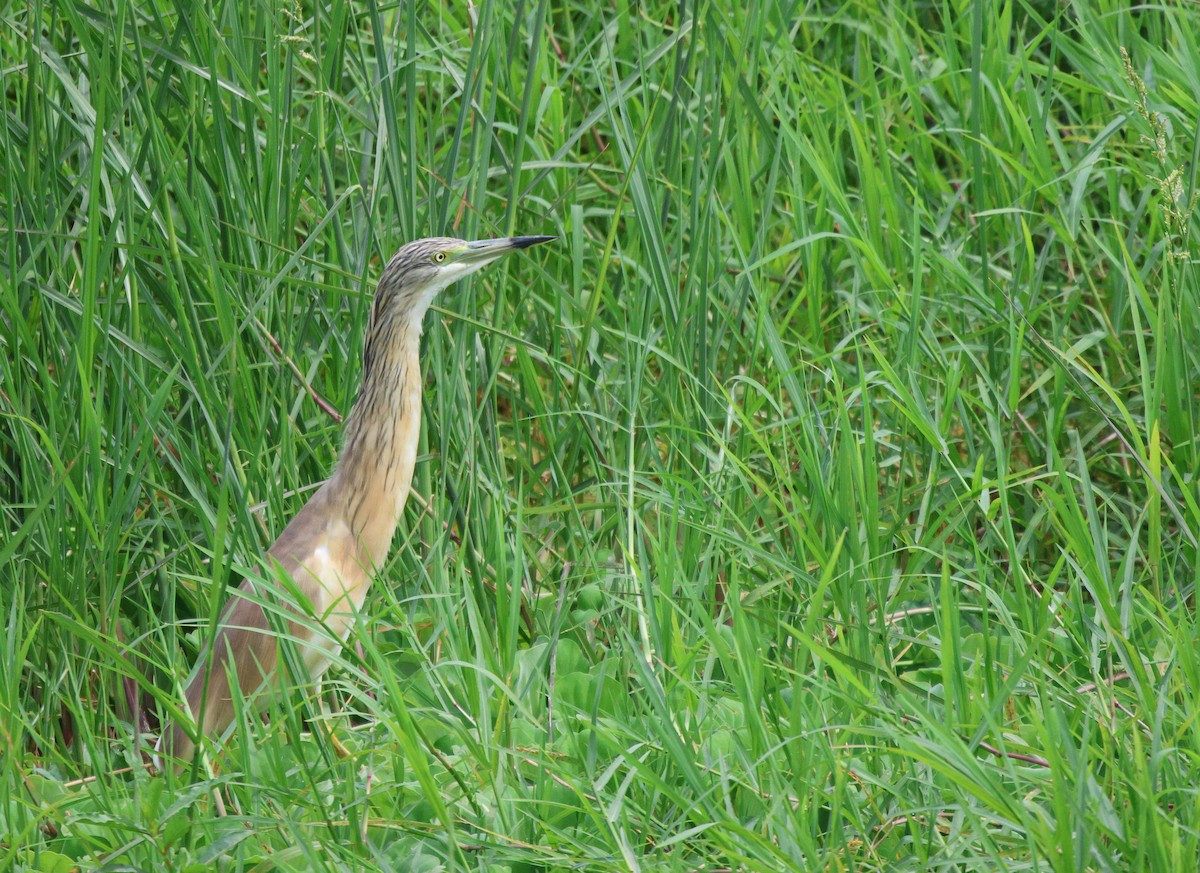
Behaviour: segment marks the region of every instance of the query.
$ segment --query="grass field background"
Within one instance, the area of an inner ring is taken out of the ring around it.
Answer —
[[[1200,518],[1200,315],[1194,234],[1200,115],[1200,12],[1193,3],[1078,2],[566,3],[33,2],[0,11],[0,274],[0,870],[1194,871],[1200,852],[1200,644],[1194,607]],[[413,499],[364,617],[320,697],[282,694],[265,722],[248,715],[211,771],[151,776],[142,758],[224,597],[331,468],[359,379],[364,324],[382,262],[406,240],[435,234],[560,236],[448,291],[425,322],[425,426]],[[339,759],[319,725],[331,725],[352,754]]]

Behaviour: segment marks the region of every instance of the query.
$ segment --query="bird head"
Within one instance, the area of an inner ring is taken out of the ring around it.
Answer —
[[[436,237],[413,241],[401,247],[388,263],[379,281],[375,307],[377,317],[381,317],[386,309],[419,321],[437,294],[451,284],[473,273],[510,252],[553,240],[554,236],[522,236],[470,242],[456,238]]]

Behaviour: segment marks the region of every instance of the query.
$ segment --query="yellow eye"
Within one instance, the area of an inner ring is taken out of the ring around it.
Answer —
[[[440,251],[433,254],[433,259],[435,263],[442,263],[446,260],[447,256],[445,252]]]

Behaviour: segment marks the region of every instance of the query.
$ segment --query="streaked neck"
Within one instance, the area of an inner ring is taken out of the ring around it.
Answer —
[[[343,450],[329,483],[336,505],[344,507],[344,518],[361,541],[374,568],[383,565],[410,489],[419,437],[422,383],[419,358],[420,322],[413,328],[410,319],[390,330],[387,324],[371,326],[364,358],[363,384],[347,418]]]

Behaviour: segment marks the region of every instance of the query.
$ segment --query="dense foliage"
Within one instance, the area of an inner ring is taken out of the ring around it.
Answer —
[[[634,4],[291,2],[35,1],[0,11],[0,347],[0,870],[1194,870],[1200,851],[1200,653],[1194,604],[1200,515],[1200,306],[1194,245],[1200,85],[1200,13],[1193,4],[1018,0]],[[562,237],[448,292],[426,322],[423,456],[399,541],[322,696],[282,695],[265,721],[248,715],[212,771],[152,776],[142,756],[225,596],[330,469],[359,379],[363,327],[381,262],[405,240],[444,232],[472,239],[528,232]]]

